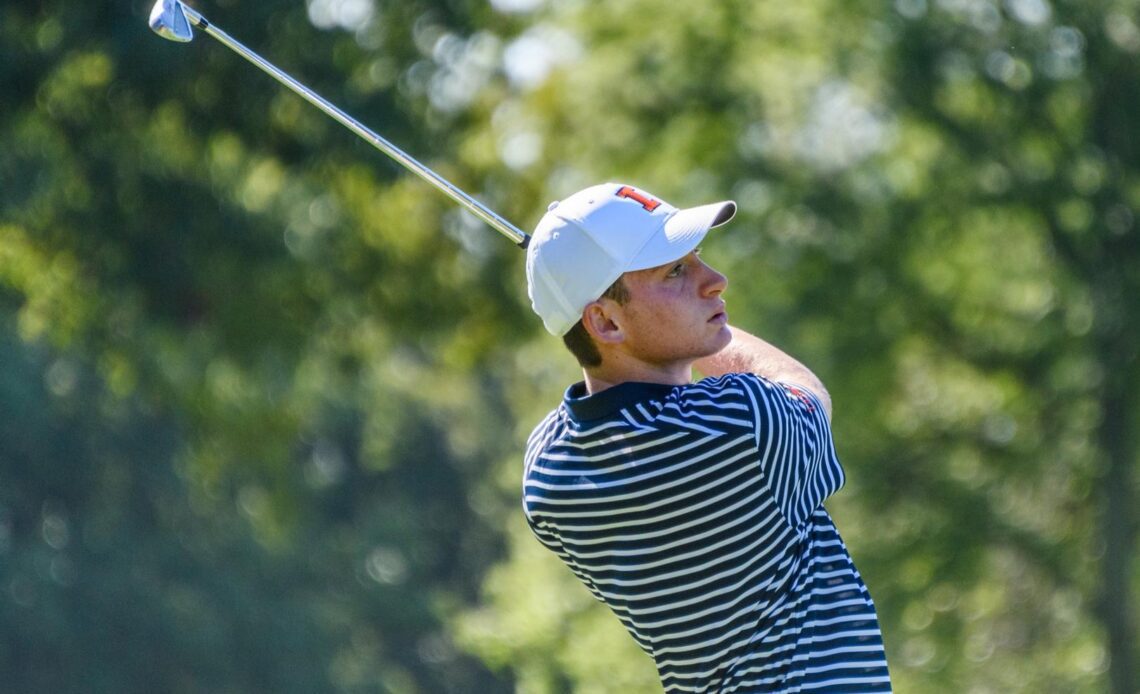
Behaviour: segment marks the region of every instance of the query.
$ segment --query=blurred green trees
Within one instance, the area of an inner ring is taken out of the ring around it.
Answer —
[[[0,682],[17,691],[656,691],[653,668],[608,614],[527,533],[517,507],[524,436],[576,375],[569,358],[529,312],[518,250],[207,36],[177,47],[146,30],[147,5],[10,3],[0,10]],[[784,346],[818,371],[835,398],[835,431],[849,486],[829,504],[878,603],[898,691],[1136,691],[1140,670],[1136,628],[1140,305],[1138,4],[1132,0],[940,0],[668,3],[308,1],[196,5],[208,18],[526,229],[552,200],[598,180],[629,180],[684,206],[732,196],[742,213],[706,243],[705,257],[728,274],[732,321]]]

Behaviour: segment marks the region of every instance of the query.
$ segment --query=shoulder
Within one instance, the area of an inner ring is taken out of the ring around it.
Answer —
[[[717,377],[704,379],[687,388],[695,394],[708,393],[717,406],[723,408],[736,408],[746,411],[748,419],[759,429],[781,428],[787,426],[804,426],[810,428],[828,427],[826,411],[815,395],[808,390],[790,383],[776,382],[752,373],[732,373]]]
[[[694,383],[674,387],[669,393],[641,411],[650,425],[689,424],[698,424],[721,432],[738,427],[752,428],[755,397],[749,393],[750,388],[733,374],[712,378],[706,378]]]
[[[566,419],[565,407],[561,405],[551,411],[541,420],[536,424],[528,437],[526,446],[528,450],[543,446],[549,439],[551,432],[562,428]]]
[[[681,389],[679,396],[692,400],[706,398],[718,404],[727,406],[736,405],[755,406],[758,399],[768,398],[777,386],[773,382],[751,373],[731,373],[720,376],[705,378]]]

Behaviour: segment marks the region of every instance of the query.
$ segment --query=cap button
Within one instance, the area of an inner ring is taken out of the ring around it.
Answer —
[[[558,206],[560,201],[553,201],[548,205],[547,210],[548,212],[553,210]]]

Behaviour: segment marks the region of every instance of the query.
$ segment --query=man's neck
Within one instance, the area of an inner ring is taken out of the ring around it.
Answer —
[[[589,393],[594,394],[623,383],[630,382],[658,383],[668,385],[685,385],[692,381],[692,364],[676,364],[668,366],[657,366],[643,363],[623,364],[610,364],[608,367],[604,361],[601,367],[583,369],[584,382]]]

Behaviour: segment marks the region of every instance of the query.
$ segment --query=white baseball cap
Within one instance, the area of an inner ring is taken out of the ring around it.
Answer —
[[[532,236],[527,251],[526,271],[529,295],[534,310],[542,319],[547,330],[557,336],[564,335],[579,321],[586,306],[597,299],[624,273],[658,266],[683,257],[695,249],[710,229],[728,222],[736,213],[736,202],[726,201],[690,208],[679,209],[635,187],[618,183],[605,183],[584,189],[561,201],[551,203]]]

